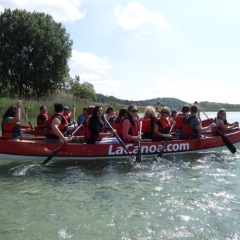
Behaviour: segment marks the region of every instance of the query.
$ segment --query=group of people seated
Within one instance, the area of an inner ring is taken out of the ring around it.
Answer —
[[[150,139],[153,141],[163,141],[167,139],[181,139],[200,138],[204,137],[204,133],[211,130],[213,136],[215,136],[226,133],[232,129],[239,126],[237,122],[231,124],[226,121],[226,112],[223,108],[218,111],[217,116],[208,126],[203,127],[200,118],[200,110],[197,103],[190,106],[184,105],[180,111],[171,110],[167,107],[162,108],[150,106],[146,107],[142,118],[139,116],[137,106],[133,105],[120,109],[119,112],[115,112],[113,107],[109,106],[104,114],[102,106],[91,106],[84,108],[82,113],[77,118],[76,128],[79,130],[75,134],[82,137],[69,138],[68,133],[68,126],[76,123],[70,119],[74,116],[75,121],[76,106],[72,106],[74,111],[70,112],[70,108],[60,103],[54,104],[54,113],[50,115],[47,114],[47,108],[41,105],[39,114],[37,117],[37,127],[46,129],[46,134],[45,136],[46,142],[81,142],[93,144],[100,141],[104,138],[116,135],[125,143],[134,142],[144,139]],[[22,103],[19,100],[16,105],[9,107],[3,116],[2,125],[2,138],[8,140],[18,140],[21,130],[20,124]]]

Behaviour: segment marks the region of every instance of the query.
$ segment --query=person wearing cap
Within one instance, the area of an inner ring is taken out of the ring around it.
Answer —
[[[68,123],[68,125],[71,125],[75,122],[71,122],[71,117],[75,115],[75,105],[73,106],[73,110],[74,111],[70,112],[70,108],[68,106],[64,106],[64,109],[63,114],[66,119]]]
[[[172,110],[170,116],[169,115],[169,119],[172,125],[173,124],[174,124],[176,120],[177,116],[177,112],[174,108],[174,110]]]
[[[85,107],[84,106],[82,114],[80,114],[77,118],[77,120],[78,126],[83,123],[83,122],[87,120],[88,116],[87,112],[87,108]]]

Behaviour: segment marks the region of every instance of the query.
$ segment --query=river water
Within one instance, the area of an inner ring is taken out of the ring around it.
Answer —
[[[87,162],[65,161],[54,162],[47,166],[42,166],[37,162],[23,161],[19,162],[5,161],[0,162],[0,240],[55,239],[97,239],[111,240],[116,239],[137,239],[240,239],[240,151],[232,155],[227,148],[220,151],[211,151],[201,154],[188,154],[165,156],[160,160],[145,158],[141,164],[132,163],[127,157],[124,161],[116,162]],[[240,113],[228,113],[228,122],[239,121]],[[209,117],[214,117],[215,113],[207,113]]]

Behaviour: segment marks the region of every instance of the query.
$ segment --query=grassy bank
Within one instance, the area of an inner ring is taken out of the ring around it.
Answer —
[[[48,110],[49,115],[50,114],[54,112],[54,103],[61,103],[65,106],[72,108],[74,103],[76,106],[76,117],[80,114],[82,113],[82,109],[85,107],[99,105],[103,106],[104,112],[108,106],[111,105],[115,108],[114,109],[119,111],[122,108],[127,106],[120,104],[112,102],[103,104],[94,102],[90,102],[86,100],[78,100],[74,99],[71,95],[67,94],[61,94],[50,100],[37,101],[29,100],[22,100],[23,106],[25,110],[26,113],[28,114],[29,118],[33,118],[37,116],[39,114],[39,110],[40,106],[46,106]],[[17,99],[5,98],[0,98],[0,112],[1,116],[2,116],[8,107],[12,105],[16,105]],[[139,111],[142,112],[144,111],[145,107],[138,107]]]

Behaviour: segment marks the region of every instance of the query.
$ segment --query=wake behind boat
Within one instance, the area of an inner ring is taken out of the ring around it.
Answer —
[[[97,144],[73,143],[67,143],[54,155],[53,160],[79,160],[77,161],[85,160],[114,160],[130,158],[128,152],[124,149],[123,145],[114,141],[109,142],[105,140]],[[60,143],[46,143],[44,137],[23,137],[21,141],[4,140],[0,137],[0,160],[44,160],[55,150],[62,144]],[[223,147],[227,149],[221,137],[222,136],[212,136],[198,139],[172,140],[168,140],[165,146],[164,155],[197,152],[205,152],[212,149],[218,149]],[[148,142],[141,141],[141,152],[143,157],[156,157],[163,147],[163,141],[146,141]],[[236,146],[240,146],[240,131],[238,130],[227,135],[226,136],[230,142]],[[134,159],[138,151],[138,142],[134,143],[127,143],[124,145]]]

